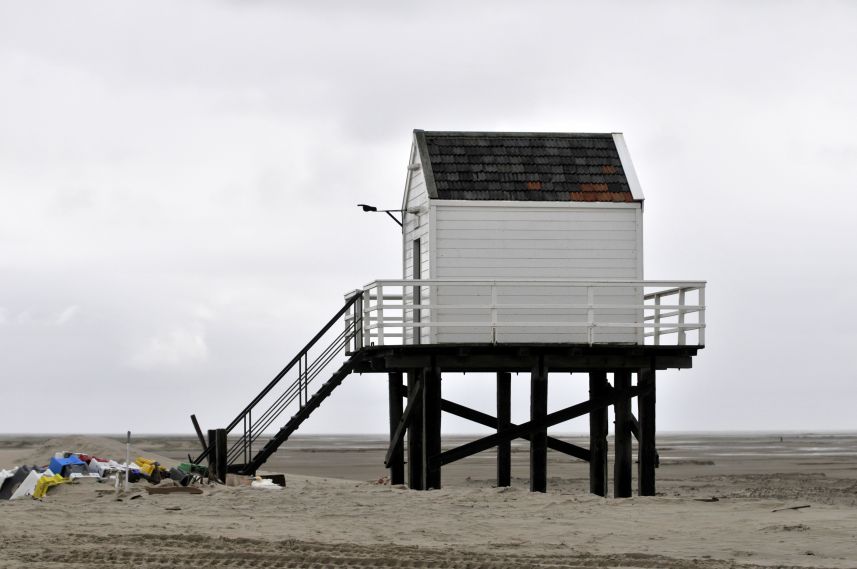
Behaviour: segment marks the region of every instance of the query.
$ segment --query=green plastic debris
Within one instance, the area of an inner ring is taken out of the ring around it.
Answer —
[[[195,474],[203,476],[208,476],[208,469],[206,466],[190,463],[180,463],[178,466],[179,469],[184,472],[190,474]]]

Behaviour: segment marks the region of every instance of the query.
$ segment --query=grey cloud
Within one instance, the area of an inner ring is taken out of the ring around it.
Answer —
[[[216,423],[235,412],[235,401],[252,395],[334,311],[345,292],[376,278],[400,276],[400,235],[389,220],[357,211],[358,201],[396,208],[400,201],[412,128],[474,130],[624,131],[646,194],[646,276],[709,279],[709,345],[691,370],[664,375],[658,418],[665,429],[776,428],[845,428],[855,378],[845,356],[853,346],[857,299],[846,284],[857,277],[857,228],[850,218],[857,201],[857,145],[849,126],[857,121],[857,75],[850,73],[857,51],[851,38],[857,10],[852,3],[686,2],[617,3],[511,2],[406,4],[390,2],[315,4],[268,2],[113,3],[3,4],[0,23],[0,278],[0,363],[4,382],[45,384],[45,407],[97,403],[110,409],[81,421],[81,430],[185,431],[191,410]],[[315,431],[382,430],[383,380],[353,377],[307,427]],[[170,392],[158,419],[130,418],[122,406],[131,392],[146,401],[145,386]],[[449,383],[450,397],[490,409],[489,378],[472,376]],[[835,396],[834,407],[784,415],[781,409],[797,409],[810,386]],[[776,386],[778,410],[735,403],[734,393],[759,393]],[[559,401],[582,397],[581,382],[558,377],[552,384]],[[0,418],[0,431],[11,431],[35,412],[24,407]],[[526,411],[524,379],[515,384],[518,415]],[[825,354],[816,367],[802,354]],[[350,399],[365,402],[358,412],[345,405]],[[449,430],[472,428],[452,420]]]

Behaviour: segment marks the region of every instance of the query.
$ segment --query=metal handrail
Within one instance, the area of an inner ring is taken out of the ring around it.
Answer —
[[[228,425],[225,430],[228,435],[238,424],[243,422],[246,417],[252,417],[251,412],[258,403],[263,400],[298,363],[306,360],[308,353],[315,345],[363,295],[363,291],[356,291],[348,297],[344,305],[313,337],[298,353],[259,393]],[[302,373],[285,391],[276,401],[282,401],[285,394],[304,387],[308,382],[306,373]],[[208,447],[192,461],[197,464],[207,457],[212,448]],[[250,444],[263,433],[264,429],[254,429],[250,424],[251,435],[255,431],[255,436],[250,440]],[[271,420],[268,425],[295,399],[293,395],[287,404],[282,407]],[[232,450],[246,438],[242,437],[228,452],[228,456],[232,454]],[[338,335],[334,343],[339,342],[347,332],[343,332]],[[329,345],[321,354],[326,354],[330,348]],[[323,368],[319,367],[313,378]],[[273,404],[263,415],[269,412],[273,406]],[[313,360],[314,364],[321,358],[317,358]],[[350,341],[350,337],[345,340],[346,344]],[[260,423],[257,417],[256,427]]]
[[[265,431],[296,399],[300,397],[301,393],[325,368],[350,339],[349,331],[345,330],[336,337],[328,346],[306,369],[312,368],[312,372],[306,372],[287,388],[282,395],[277,398],[254,424],[250,436],[239,439],[228,449],[227,454],[229,465],[242,455],[245,446],[250,445],[261,437]],[[307,402],[303,401],[301,406]]]

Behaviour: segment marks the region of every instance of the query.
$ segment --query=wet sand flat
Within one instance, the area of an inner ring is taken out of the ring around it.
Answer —
[[[268,471],[287,473],[287,489],[270,491],[248,488],[206,487],[202,496],[150,496],[137,489],[139,499],[119,501],[95,482],[56,487],[43,502],[28,500],[0,503],[0,567],[126,565],[141,567],[518,567],[619,567],[712,568],[769,566],[857,568],[857,434],[763,434],[717,435],[665,434],[659,438],[658,496],[617,500],[588,495],[588,464],[550,453],[548,493],[534,494],[527,492],[527,443],[514,445],[512,488],[494,488],[495,454],[487,452],[444,468],[442,489],[422,493],[384,484],[383,455],[387,446],[382,437],[296,437],[265,466]],[[178,460],[198,451],[193,437],[137,437],[134,445],[166,460]],[[45,451],[45,437],[4,437],[0,441],[0,466],[9,466],[8,460]],[[475,437],[445,437],[444,446],[452,447]],[[562,437],[587,447],[585,437]],[[88,439],[80,436],[73,444],[86,444]]]

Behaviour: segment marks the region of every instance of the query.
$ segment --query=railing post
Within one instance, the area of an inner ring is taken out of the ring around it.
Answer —
[[[422,286],[415,284],[412,288],[412,295],[411,299],[412,303],[415,307],[412,310],[411,332],[412,344],[417,345],[422,344],[422,327],[416,325],[422,323],[422,309],[415,306],[422,305]],[[406,312],[404,305],[406,301],[405,286],[402,287],[403,321],[404,325],[404,315]],[[403,325],[402,332],[402,342],[405,343],[405,329]],[[416,276],[414,280],[420,280]]]
[[[686,289],[682,287],[679,291],[678,325],[678,345],[686,345],[686,334],[684,326],[685,322],[685,312],[684,305],[685,307]]]
[[[304,404],[308,403],[308,383],[309,379],[308,374],[308,354],[306,351],[304,354],[304,382],[303,380],[304,395],[303,393]]]
[[[428,320],[428,326],[426,326],[427,338],[427,343],[432,344],[436,342],[436,338],[437,330],[435,322],[436,311],[434,307],[434,302],[438,295],[438,287],[435,285],[426,286],[427,292],[427,298],[423,300],[427,307],[426,310],[426,316]]]
[[[698,302],[700,306],[699,315],[699,324],[700,326],[698,330],[698,344],[701,346],[705,346],[705,284],[698,289]]]
[[[302,369],[303,363],[303,356],[298,361],[298,388],[297,386],[299,407],[303,407],[302,397],[303,389],[302,391],[303,373]]]
[[[588,344],[591,346],[594,342],[594,290],[591,285],[587,285],[587,300],[588,304],[587,313],[588,325],[587,329],[588,337]]]
[[[497,288],[496,281],[492,281],[491,286],[491,305],[490,309],[491,325],[491,339],[492,343],[496,343],[496,326],[498,321],[497,316]]]
[[[354,339],[355,351],[362,349],[363,345],[363,295],[362,291],[357,294],[359,295],[353,306],[354,320],[353,319],[354,335]]]
[[[661,303],[661,298],[660,294],[656,294],[654,300],[655,307],[654,322],[655,326],[654,335],[654,345],[660,345],[660,333],[661,313],[660,305]]]
[[[383,286],[379,283],[377,287],[377,295],[376,299],[377,315],[378,345],[384,345],[384,323],[383,306],[384,302],[383,295]]]
[[[361,301],[363,308],[363,315],[361,324],[363,328],[363,340],[365,345],[372,345],[370,323],[371,305],[371,287],[368,287],[365,291],[364,296]]]

